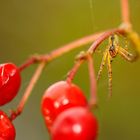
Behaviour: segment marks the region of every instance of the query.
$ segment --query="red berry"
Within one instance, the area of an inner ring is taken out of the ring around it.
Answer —
[[[69,109],[68,109],[63,112],[58,116],[54,122],[53,126],[51,130],[52,138],[52,140],[96,140],[97,136],[98,125],[97,122],[96,118],[93,115],[87,108],[81,107],[74,107]]]
[[[57,116],[63,111],[68,108],[76,106],[83,106],[83,107],[87,106],[87,101],[83,93],[79,87],[73,84],[68,83],[65,81],[59,81],[51,86],[46,90],[44,95],[42,99],[42,105],[41,107],[42,111],[45,121],[46,125],[48,128],[49,129],[51,128],[52,124]]]
[[[0,140],[15,140],[15,136],[16,134],[15,129],[13,125],[7,116],[4,112],[0,110]]]
[[[20,86],[21,80],[20,74],[18,69],[14,64],[10,63],[6,63],[4,64],[0,64],[0,106],[1,106],[9,102],[16,96]]]

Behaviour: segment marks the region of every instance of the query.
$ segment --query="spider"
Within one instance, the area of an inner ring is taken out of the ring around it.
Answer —
[[[131,62],[132,62],[137,58],[132,54],[130,53],[119,45],[119,43],[118,36],[115,34],[114,34],[109,37],[108,46],[106,48],[105,53],[104,51],[103,56],[99,71],[97,77],[97,81],[99,80],[104,66],[106,65],[104,64],[107,64],[108,74],[109,82],[108,80],[109,84],[109,97],[112,96],[112,68],[111,63],[112,61],[118,54],[122,56],[122,58],[123,58],[128,61]]]

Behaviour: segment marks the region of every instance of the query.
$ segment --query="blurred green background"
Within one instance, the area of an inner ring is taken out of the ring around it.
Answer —
[[[38,53],[39,54],[50,52],[52,50],[57,48],[62,45],[89,34],[106,29],[116,27],[120,24],[121,20],[120,11],[120,0],[93,0],[93,8],[91,9],[90,0],[58,0],[0,0],[0,63],[9,62],[13,62],[20,66],[30,55]],[[106,67],[104,70],[98,86],[99,109],[95,112],[100,123],[99,136],[98,140],[140,140],[140,109],[139,111],[140,103],[140,90],[139,88],[140,84],[139,80],[140,76],[140,61],[131,64],[125,61],[122,58],[118,57],[113,62],[113,97],[108,101],[108,80]],[[68,71],[73,65],[75,56],[80,50],[87,49],[88,45],[82,48],[68,53],[54,61],[47,66],[33,91],[31,96],[25,107],[23,114],[18,118],[14,122],[17,132],[16,140],[27,140],[31,139],[36,140],[50,140],[40,111],[40,104],[41,98],[46,88],[53,83],[57,81],[62,80],[65,78]],[[8,112],[10,108],[15,109],[19,101],[22,96],[36,66],[35,64],[22,73],[22,86],[16,99],[11,103],[1,108]],[[80,69],[74,81],[77,84],[84,90],[88,98],[89,92],[89,82],[87,66],[85,63]],[[131,19],[134,27],[137,32],[140,33],[140,19],[139,17],[140,1],[136,0],[130,0]],[[102,54],[97,52],[94,56],[96,74],[97,73],[101,60]]]

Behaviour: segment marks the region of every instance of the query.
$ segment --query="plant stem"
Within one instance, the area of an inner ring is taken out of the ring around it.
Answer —
[[[95,74],[93,60],[92,56],[90,54],[87,56],[88,64],[89,75],[90,83],[90,98],[89,103],[90,107],[93,107],[97,105],[97,92],[96,87],[97,87]]]
[[[118,33],[123,35],[127,32],[123,29],[117,28],[119,29],[113,29],[106,32],[97,38],[96,40],[91,46],[88,50],[88,53],[92,54],[102,42],[106,39],[111,35],[115,33]]]
[[[102,35],[102,34],[110,32],[108,33],[111,34],[114,32],[117,32],[121,34],[121,33],[125,31],[122,29],[110,29],[112,30],[108,30],[103,32],[96,33],[82,38],[72,42],[61,47],[53,51],[48,54],[44,55],[40,55],[34,56],[26,60],[25,63],[22,64],[19,68],[20,72],[21,71],[33,64],[37,62],[39,62],[44,61],[49,62],[57,58],[58,57],[62,56],[62,55],[71,51],[82,46],[90,43],[94,41]]]
[[[98,33],[97,33],[84,37],[70,43],[60,47],[60,48],[57,49],[53,51],[48,54],[43,55],[33,56],[26,60],[19,68],[20,72],[21,71],[25,69],[31,65],[37,62],[43,61],[47,61],[48,62],[55,59],[60,56],[62,56],[62,55],[71,51],[84,45],[88,44],[92,42],[96,39],[102,34],[105,32],[100,32]]]
[[[43,62],[41,63],[40,63],[32,77],[27,88],[26,89],[24,95],[21,100],[16,110],[17,111],[12,111],[10,118],[12,120],[13,120],[19,115],[20,115],[23,110],[24,107],[31,93],[31,92],[40,76],[42,72],[42,71],[44,68],[46,64],[47,63]]]
[[[122,14],[122,22],[128,24],[132,23],[130,21],[129,7],[128,0],[121,0],[121,4]]]
[[[79,68],[84,61],[85,60],[80,60],[76,61],[75,65],[73,67],[68,73],[68,75],[66,81],[69,83],[71,83]]]

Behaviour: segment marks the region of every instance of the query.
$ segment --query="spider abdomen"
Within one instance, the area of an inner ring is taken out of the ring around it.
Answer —
[[[111,57],[113,58],[117,55],[117,51],[114,45],[112,45],[111,47],[110,45],[109,52]]]

